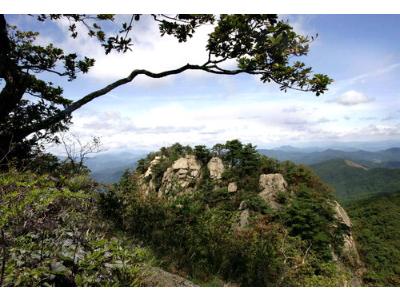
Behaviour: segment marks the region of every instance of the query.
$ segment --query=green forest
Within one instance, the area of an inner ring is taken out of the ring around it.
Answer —
[[[360,254],[366,266],[367,271],[363,278],[366,285],[377,286],[399,286],[400,272],[400,236],[399,232],[400,226],[400,195],[397,191],[396,193],[382,193],[352,202],[345,206],[350,215],[353,223],[355,236],[360,250]]]
[[[367,168],[361,164],[360,167],[348,166],[349,161],[339,159],[337,160],[330,160],[317,164],[311,165],[311,167],[322,180],[330,185],[335,190],[336,194],[343,204],[344,203],[351,202],[363,198],[384,192],[392,193],[400,190],[400,169],[393,169],[378,167]]]

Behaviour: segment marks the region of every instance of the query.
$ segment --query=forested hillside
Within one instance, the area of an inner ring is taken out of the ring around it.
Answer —
[[[138,238],[154,250],[158,257],[164,261],[167,269],[176,271],[202,285],[220,285],[226,283],[243,286],[329,286],[358,285],[360,261],[351,234],[350,224],[347,215],[334,200],[334,196],[309,169],[289,162],[281,163],[259,154],[251,144],[245,145],[236,140],[208,149],[204,146],[184,147],[178,144],[151,154],[139,161],[136,172],[125,174],[120,183],[106,195],[109,205],[108,211],[123,231],[133,237]]]
[[[370,168],[362,164],[347,160],[337,159],[315,164],[310,166],[320,178],[334,189],[338,198],[343,202],[347,202],[378,193],[385,192],[395,192],[400,190],[400,169]]]
[[[361,257],[366,266],[367,271],[364,275],[364,284],[374,286],[400,286],[400,192],[390,194],[387,193],[375,195],[371,197],[357,201],[352,202],[346,206],[353,223],[353,230]]]
[[[68,162],[57,162],[55,157],[45,156],[29,166],[36,172],[10,170],[1,174],[1,224],[4,266],[0,283],[5,286],[194,286],[337,286],[352,285],[399,286],[399,242],[400,193],[382,194],[352,202],[345,206],[351,219],[335,200],[333,193],[309,168],[289,162],[282,163],[259,154],[252,145],[233,140],[209,149],[203,146],[190,147],[177,144],[153,153],[138,161],[136,171],[126,171],[120,182],[112,186],[101,185],[89,178],[87,169],[74,170]],[[371,172],[365,166],[349,161],[342,163],[331,161],[331,167],[341,166],[349,178],[358,176],[359,172]]]

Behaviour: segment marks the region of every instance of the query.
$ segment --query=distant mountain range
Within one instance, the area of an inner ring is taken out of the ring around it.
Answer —
[[[119,153],[100,154],[90,158],[85,162],[86,165],[91,171],[92,178],[99,182],[104,183],[113,183],[118,182],[125,170],[130,169],[136,168],[136,162],[146,154],[142,153],[117,152]]]
[[[376,151],[354,150],[341,150],[313,148],[297,148],[290,146],[283,146],[275,149],[258,149],[260,153],[272,158],[282,161],[289,160],[294,162],[308,165],[312,165],[334,159],[349,160],[363,165],[369,168],[385,168],[400,169],[400,148],[391,148],[384,150]],[[88,159],[86,163],[92,173],[92,177],[99,182],[108,183],[117,182],[126,169],[135,169],[137,160],[146,156],[146,152],[142,151],[134,151],[132,152],[119,152],[104,154],[100,154]]]
[[[345,159],[354,161],[365,164],[369,167],[398,168],[400,167],[400,148],[391,148],[379,151],[367,151],[361,150],[349,151],[329,149],[318,151],[312,151],[305,149],[299,149],[292,147],[289,148],[285,147],[284,149],[280,148],[274,149],[259,149],[259,152],[269,157],[277,159],[281,161],[289,160],[298,163],[310,165],[333,159]]]

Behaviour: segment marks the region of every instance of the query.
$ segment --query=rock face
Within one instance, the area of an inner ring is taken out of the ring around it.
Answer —
[[[355,241],[351,232],[352,223],[347,213],[346,212],[337,201],[334,201],[335,206],[334,208],[335,212],[335,216],[338,221],[346,225],[350,228],[349,232],[343,236],[343,242],[344,240],[342,256],[349,262],[353,270],[353,275],[349,283],[346,283],[350,286],[362,286],[362,275],[365,271],[365,269],[358,252]],[[336,261],[337,259],[337,254],[334,255]]]
[[[228,192],[231,193],[235,193],[237,190],[237,186],[236,182],[230,182],[228,185]]]
[[[265,200],[270,207],[274,209],[279,209],[283,206],[276,201],[279,192],[285,192],[287,188],[288,184],[283,177],[282,174],[277,173],[275,174],[261,174],[259,180],[259,185],[262,190],[259,194],[260,197]]]
[[[239,227],[239,229],[242,229],[246,227],[249,223],[249,219],[250,213],[249,209],[244,209],[246,210],[242,210],[240,214]]]
[[[200,177],[200,173],[201,165],[194,155],[187,155],[184,157],[180,158],[173,163],[172,166],[167,169],[163,175],[161,187],[158,192],[158,196],[161,197],[164,195],[172,194],[174,195],[186,193],[192,191],[194,186]]]
[[[184,278],[174,274],[165,271],[156,267],[152,267],[147,270],[141,281],[142,282],[142,286],[147,287],[197,287],[194,283]]]
[[[336,200],[335,203],[335,214],[338,220],[345,224],[349,227],[353,226],[352,225],[351,221],[347,213],[340,205]]]
[[[350,229],[349,233],[344,236],[344,238],[343,253],[346,258],[353,266],[358,267],[356,266],[361,266],[361,262],[355,242]],[[352,225],[349,217],[346,212],[340,205],[336,200],[335,203],[335,216],[340,222],[345,224],[346,225],[351,229]]]
[[[147,197],[150,193],[155,191],[155,184],[154,180],[151,176],[153,175],[153,169],[156,165],[160,163],[161,159],[165,157],[160,156],[156,156],[150,163],[148,168],[145,173],[141,176],[140,180],[142,184],[140,185],[141,187],[142,193]],[[147,180],[149,182],[146,184]]]
[[[150,163],[150,164],[147,170],[144,175],[144,178],[146,178],[150,176],[151,174],[152,176],[152,168],[159,163],[162,157],[160,156],[156,156]]]
[[[211,158],[207,165],[210,175],[211,178],[214,179],[221,179],[224,171],[224,166],[222,161],[221,158],[217,157],[212,157],[214,158]]]
[[[241,230],[248,226],[249,222],[250,212],[250,208],[249,210],[245,201],[242,201],[240,204],[239,208],[240,214],[236,229]]]

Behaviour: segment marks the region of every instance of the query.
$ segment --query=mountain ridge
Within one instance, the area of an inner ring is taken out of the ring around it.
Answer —
[[[290,146],[282,146],[280,151],[279,148],[269,149],[258,149],[257,151],[269,157],[282,161],[289,160],[298,163],[310,165],[333,159],[347,159],[359,164],[363,165],[368,168],[400,168],[400,147],[394,147],[382,150],[376,151],[356,150],[352,151],[336,150],[331,148],[317,151],[313,151],[314,148],[303,149]],[[105,155],[101,154],[90,158],[86,163],[92,173],[93,178],[104,183],[113,183],[118,181],[120,177],[126,169],[134,169],[137,161],[145,156],[142,151],[138,152],[134,152],[110,153]]]
[[[369,168],[362,164],[362,168],[353,165],[349,165],[344,159],[338,158],[311,165],[309,165],[320,178],[334,189],[339,199],[344,202],[351,201],[364,197],[383,192],[395,192],[400,190],[400,169],[376,168]]]

